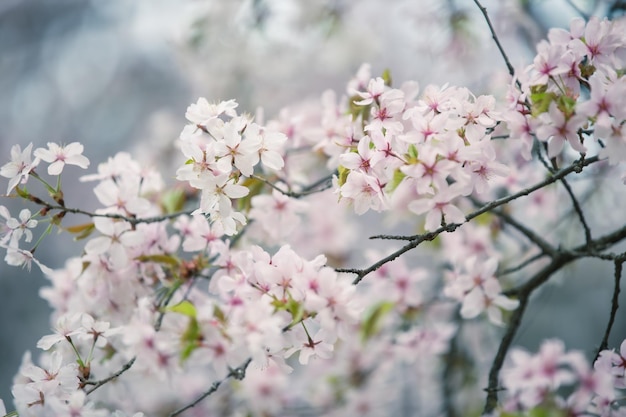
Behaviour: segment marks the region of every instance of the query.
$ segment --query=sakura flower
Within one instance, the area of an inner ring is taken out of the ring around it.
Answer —
[[[366,136],[360,140],[358,146],[358,153],[350,152],[340,155],[339,160],[342,166],[351,170],[360,170],[365,173],[369,174],[374,165],[380,160],[382,155],[377,155],[371,145],[372,141],[369,136]]]
[[[224,126],[223,133],[223,137],[215,145],[215,154],[218,159],[217,166],[220,171],[228,173],[231,171],[233,165],[244,175],[248,177],[252,175],[254,166],[259,160],[259,148],[261,144],[257,142],[246,140],[242,140],[242,130],[246,129],[247,120],[243,118],[232,121]]]
[[[251,201],[252,208],[249,213],[249,217],[259,222],[262,229],[272,240],[277,241],[288,236],[297,228],[301,221],[299,216],[307,207],[306,203],[289,197],[274,189],[271,195],[258,195],[253,197]]]
[[[519,304],[519,300],[512,300],[501,294],[501,288],[497,279],[488,279],[481,285],[474,287],[464,298],[460,314],[464,318],[468,319],[478,316],[481,312],[486,311],[489,319],[493,324],[500,326],[504,325],[501,309],[508,310],[513,310],[517,308]]]
[[[332,357],[332,353],[334,349],[333,344],[336,338],[334,335],[329,336],[325,330],[321,329],[311,338],[300,326],[290,332],[290,336],[293,338],[295,346],[285,352],[285,356],[288,357],[299,350],[299,363],[303,365],[307,365],[310,359],[317,357],[323,359],[328,359]]]
[[[548,80],[568,72],[569,68],[563,61],[562,58],[565,52],[565,48],[561,45],[553,45],[544,40],[537,45],[537,50],[538,52],[534,60],[534,68],[536,72],[535,76],[529,81],[533,85],[538,85],[547,84]]]
[[[549,141],[548,146],[548,157],[553,158],[560,154],[563,148],[565,141],[568,141],[575,150],[581,153],[586,153],[586,148],[581,142],[577,132],[582,126],[587,119],[581,115],[574,115],[567,117],[559,110],[555,102],[551,102],[548,113],[542,113],[541,118],[543,124],[537,128],[537,138],[543,141]]]
[[[369,210],[370,208],[377,211],[381,211],[387,208],[388,204],[381,185],[378,179],[374,177],[358,171],[351,171],[348,176],[346,182],[341,188],[341,196],[351,200],[354,204],[354,209],[357,214],[362,214]]]
[[[246,129],[245,135],[250,147],[253,149],[258,149],[260,159],[263,165],[274,170],[279,170],[283,168],[284,162],[282,155],[282,149],[284,144],[287,140],[287,136],[285,134],[278,132],[267,132],[262,131],[259,125],[254,123],[249,125]]]
[[[200,208],[195,212],[202,213],[212,213],[216,211],[221,207],[225,207],[231,204],[231,199],[235,199],[245,197],[249,192],[249,188],[235,183],[235,180],[228,174],[221,174],[214,176],[207,176],[200,180],[191,182],[191,185],[202,190]]]
[[[140,195],[141,177],[125,176],[115,181],[108,179],[104,180],[94,188],[94,192],[99,201],[106,207],[102,212],[109,213],[118,213],[123,215],[130,214],[140,215],[145,213],[151,209],[151,203]]]
[[[33,263],[36,264],[44,274],[49,274],[53,272],[53,270],[38,261],[30,251],[4,245],[3,243],[0,243],[0,247],[6,248],[7,252],[5,257],[5,261],[8,265],[15,266],[20,266],[25,267],[29,272]]]
[[[461,195],[460,187],[453,185],[442,189],[430,198],[420,198],[409,203],[408,208],[416,214],[426,213],[425,226],[426,230],[433,231],[439,228],[443,223],[448,224],[456,223],[461,224],[465,222],[465,216],[461,210],[451,202]]]
[[[19,216],[19,220],[15,218],[11,218],[10,215],[4,206],[0,206],[0,215],[7,218],[6,225],[7,233],[2,240],[5,242],[10,239],[10,246],[17,247],[20,240],[24,236],[26,242],[31,242],[33,237],[31,229],[37,226],[37,220],[33,219],[30,210],[26,209],[21,209]]]
[[[187,109],[185,116],[189,121],[197,125],[207,126],[211,121],[216,119],[223,114],[233,117],[237,114],[235,110],[238,105],[234,100],[230,100],[216,104],[209,103],[206,98],[200,97],[202,98],[198,98],[197,102],[190,105]]]
[[[66,164],[71,165],[75,165],[85,169],[89,167],[89,161],[86,157],[82,155],[83,149],[83,145],[77,142],[71,143],[65,146],[61,146],[55,143],[49,142],[47,145],[49,149],[39,148],[34,151],[34,156],[50,164],[47,171],[51,175],[59,175]]]
[[[117,268],[127,265],[129,258],[129,248],[141,244],[142,240],[142,236],[140,232],[131,230],[131,226],[128,222],[117,221],[107,218],[96,218],[94,221],[95,228],[103,235],[93,238],[86,243],[85,250],[87,253],[96,255],[108,253],[113,264]]]
[[[87,402],[86,395],[87,395],[82,389],[71,393],[68,399],[62,400],[55,396],[51,397],[46,405],[48,406],[53,414],[58,416],[87,417],[107,417],[110,415],[108,411],[104,409],[94,409],[95,405],[92,401]]]
[[[72,314],[65,314],[58,319],[54,329],[55,334],[43,336],[37,343],[37,347],[44,350],[48,350],[56,344],[62,341],[71,341],[71,337],[81,333],[81,328],[80,323],[81,317],[81,313],[76,313]]]
[[[37,366],[33,364],[28,364],[20,369],[20,373],[31,381],[27,384],[35,388],[43,394],[57,395],[60,393],[69,394],[77,389],[79,384],[78,373],[78,367],[76,363],[63,364],[63,358],[61,354],[55,351],[49,357],[48,363],[42,367]]]
[[[11,149],[11,161],[0,168],[0,175],[10,179],[7,190],[7,195],[19,184],[25,184],[28,180],[30,172],[37,166],[40,161],[40,159],[36,157],[34,161],[31,161],[31,153],[33,144],[31,142],[22,152],[20,145],[16,144]]]
[[[233,210],[230,200],[226,199],[220,199],[216,209],[210,212],[210,218],[213,230],[215,234],[220,235],[224,234],[230,236],[234,235],[237,231],[237,223],[244,225],[247,223],[245,216],[241,213]]]

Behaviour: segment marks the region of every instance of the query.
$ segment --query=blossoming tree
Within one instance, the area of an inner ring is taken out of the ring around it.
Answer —
[[[8,265],[41,268],[51,284],[40,292],[53,308],[53,332],[39,339],[40,359],[25,355],[12,390],[13,415],[25,416],[402,415],[407,388],[420,395],[420,415],[484,415],[625,416],[626,342],[609,347],[626,253],[611,250],[626,237],[622,216],[608,232],[592,228],[594,218],[608,213],[584,211],[583,202],[602,178],[620,177],[626,157],[626,21],[574,19],[569,30],[553,29],[538,46],[535,60],[523,71],[515,72],[500,44],[485,8],[476,0],[510,73],[511,81],[505,102],[452,85],[420,87],[415,81],[394,86],[388,73],[377,76],[365,64],[348,84],[344,95],[326,92],[316,107],[293,107],[290,119],[267,120],[238,112],[235,100],[213,103],[202,97],[188,107],[178,145],[185,162],[174,172],[178,184],[167,189],[159,171],[140,166],[128,153],[118,153],[80,180],[92,183],[100,208],[91,213],[64,199],[61,177],[69,170],[90,168],[82,144],[14,147],[0,174],[9,180],[6,195],[30,202],[15,218],[3,205],[0,242]],[[511,346],[532,295],[565,266],[584,257],[613,262],[615,287],[606,330],[592,361],[555,339],[545,341],[536,354]],[[346,268],[344,257],[359,235],[353,217],[373,210],[409,220],[421,232],[410,235],[380,235],[369,237],[390,242],[388,253],[368,253],[369,263],[361,268]],[[56,228],[72,234],[85,246],[61,268],[53,271],[35,258],[37,247],[51,239]],[[429,265],[414,265],[407,256],[422,249],[433,259]],[[486,361],[471,347],[483,339],[494,345]],[[573,217],[574,236],[564,233],[558,223]],[[34,192],[37,181],[48,193]]]

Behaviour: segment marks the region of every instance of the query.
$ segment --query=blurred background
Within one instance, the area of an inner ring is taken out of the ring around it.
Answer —
[[[253,112],[263,106],[267,119],[275,116],[282,107],[297,100],[317,99],[327,87],[343,93],[345,84],[363,62],[371,62],[374,75],[389,67],[395,81],[417,80],[422,87],[430,83],[466,85],[476,93],[505,90],[507,72],[477,7],[472,0],[328,0],[312,2],[301,0],[137,0],[131,1],[111,0],[0,0],[0,165],[7,162],[12,144],[43,146],[48,142],[83,142],[93,173],[99,163],[120,150],[128,150],[142,162],[161,166],[185,122],[184,115],[187,105],[203,95],[211,102],[233,98],[240,102],[239,110]],[[579,270],[570,269],[574,285],[552,287],[534,300],[542,307],[528,316],[520,338],[534,350],[540,339],[557,334],[572,348],[594,349],[606,321],[612,285],[612,273],[603,263],[592,263]],[[10,384],[25,350],[35,351],[36,341],[50,329],[48,305],[38,297],[38,289],[47,283],[35,267],[32,272],[0,264],[0,396],[10,409]],[[535,46],[551,26],[567,27],[571,18],[581,14],[620,14],[625,6],[622,1],[510,0],[483,1],[514,66],[521,69],[532,61]],[[62,236],[53,236],[58,245],[39,248],[38,258],[53,269],[74,253],[72,240]],[[90,188],[68,175],[64,176],[67,204],[93,209],[95,205]],[[572,311],[561,307],[564,303],[594,305],[572,320]],[[611,342],[624,339],[626,323],[621,315]],[[14,214],[21,206],[17,201],[1,200]],[[165,180],[172,181],[174,169],[163,173]]]

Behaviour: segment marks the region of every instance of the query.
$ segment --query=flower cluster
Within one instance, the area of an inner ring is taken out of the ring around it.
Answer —
[[[505,412],[501,415],[518,415],[512,413],[525,412],[532,410],[560,410],[567,415],[576,415],[622,416],[626,411],[626,407],[619,405],[620,392],[625,388],[622,383],[624,372],[623,357],[613,351],[603,350],[592,368],[581,352],[577,351],[566,352],[563,343],[557,340],[548,340],[543,343],[538,353],[534,355],[520,349],[515,349],[510,352],[510,365],[502,371],[503,386],[507,389],[508,398],[504,407]],[[567,397],[557,393],[567,387]],[[626,342],[622,342],[621,354],[626,350]]]
[[[507,174],[507,168],[496,160],[496,153],[490,138],[499,117],[495,109],[495,99],[489,95],[476,97],[466,88],[428,86],[419,97],[417,83],[406,83],[399,89],[391,88],[383,77],[371,78],[368,66],[364,66],[349,87],[348,115],[338,120],[339,125],[332,130],[340,135],[330,138],[323,151],[335,156],[333,160],[339,172],[339,190],[341,197],[353,203],[356,214],[361,214],[369,210],[407,209],[416,214],[426,213],[425,228],[433,232],[443,224],[464,223],[465,217],[454,201],[473,192],[482,193],[487,192],[489,179]]]
[[[204,98],[200,98],[197,103],[189,106],[185,117],[192,123],[185,127],[181,135],[181,150],[188,159],[186,164],[177,170],[177,180],[188,181],[191,186],[202,192],[198,213],[209,215],[212,223],[226,234],[231,235],[236,233],[238,222],[241,226],[246,223],[245,215],[233,209],[231,200],[247,196],[250,191],[240,183],[242,177],[252,177],[254,168],[260,161],[264,167],[274,170],[280,170],[284,164],[280,151],[287,138],[280,133],[265,131],[248,117],[237,115],[235,109],[238,105],[233,100],[215,105],[211,104]]]
[[[519,88],[514,84],[511,88],[509,96],[510,109],[502,114],[511,131],[511,137],[521,139],[525,144],[525,157],[529,159],[534,137],[547,145],[547,154],[550,159],[561,155],[566,142],[576,151],[583,154],[589,152],[585,139],[593,137],[603,149],[599,152],[599,156],[608,158],[610,163],[626,162],[626,144],[623,125],[626,118],[626,80],[621,69],[626,68],[625,21],[609,21],[593,17],[587,24],[581,19],[572,20],[570,31],[551,28],[547,40],[539,42],[534,61],[518,79]]]
[[[369,66],[363,65],[341,99],[327,91],[320,102],[286,109],[274,120],[237,114],[235,100],[212,104],[202,97],[187,108],[185,125],[177,144],[186,161],[177,167],[176,179],[184,185],[168,189],[158,170],[143,167],[127,153],[118,153],[79,180],[92,183],[99,208],[92,212],[66,206],[60,177],[66,165],[89,166],[81,144],[13,147],[10,162],[0,168],[0,174],[10,180],[7,191],[39,207],[37,213],[25,208],[15,217],[1,205],[0,244],[10,265],[38,264],[51,284],[40,292],[51,306],[53,330],[36,344],[44,352],[35,363],[27,353],[11,390],[19,416],[233,415],[280,416],[313,409],[324,415],[390,415],[417,409],[425,415],[454,414],[449,392],[457,380],[462,393],[479,377],[481,358],[491,355],[501,328],[481,325],[484,318],[507,331],[491,368],[497,373],[531,295],[559,269],[582,256],[614,261],[617,280],[625,257],[605,251],[626,238],[626,227],[594,239],[576,192],[594,190],[594,186],[572,189],[564,177],[586,170],[580,178],[596,180],[586,167],[593,163],[602,176],[626,158],[623,129],[626,124],[625,33],[623,24],[593,19],[586,25],[574,20],[570,31],[555,30],[540,44],[534,64],[514,82],[503,112],[492,95],[474,95],[467,88],[427,86],[421,93],[413,81],[393,89],[388,74],[373,78]],[[624,416],[620,395],[625,388],[626,341],[618,351],[602,350],[593,369],[580,352],[567,352],[560,341],[545,342],[536,356],[519,349],[510,350],[510,364],[499,374],[507,396],[497,411],[497,378],[490,377],[486,412],[509,416],[555,410],[572,415]],[[406,244],[384,254],[365,251],[371,265],[362,269],[338,268],[364,251],[352,246],[355,234],[336,200],[352,206],[354,212],[388,211],[396,222],[404,214],[411,228],[428,232],[411,236],[377,236]],[[84,242],[80,252],[55,271],[39,264],[32,253],[55,226]],[[586,241],[578,246],[558,233],[558,219],[576,217]],[[559,172],[565,142],[584,156]],[[397,390],[398,374],[427,401],[422,401]],[[423,258],[400,256],[426,241],[432,242]],[[53,187],[36,171],[46,161],[48,174],[57,178]],[[593,136],[603,148],[587,159],[592,147],[583,141]],[[75,213],[89,217],[87,223],[64,225]],[[48,195],[39,195],[31,186],[32,177],[43,184]],[[570,199],[575,216],[563,212],[562,195]],[[532,160],[535,136],[546,148],[534,147],[541,163]],[[36,230],[45,220],[50,226],[35,240]],[[33,250],[25,250],[19,245],[35,241]],[[566,191],[554,191],[559,180]],[[213,393],[216,401],[200,401]],[[533,231],[545,225],[546,234]]]

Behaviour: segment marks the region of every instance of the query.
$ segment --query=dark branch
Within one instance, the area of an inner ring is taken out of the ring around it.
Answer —
[[[194,407],[206,398],[215,392],[216,392],[220,385],[229,379],[232,378],[239,380],[244,379],[246,370],[253,359],[249,358],[242,365],[237,368],[231,369],[227,376],[221,379],[214,382],[209,389],[202,394],[192,402],[176,410],[169,415],[169,417],[174,417],[179,415],[185,411]]]
[[[493,39],[501,55],[504,60],[508,70],[509,74],[513,77],[515,73],[513,66],[512,66],[508,57],[501,44],[489,17],[486,9],[478,0],[474,0],[474,2],[478,7],[483,15],[491,33]]]
[[[120,376],[132,367],[137,357],[134,357],[124,365],[119,371],[112,375],[104,379],[97,381],[87,381],[82,384],[87,385],[93,385],[93,387],[86,391],[87,396],[94,391],[105,384],[119,377]]]
[[[578,200],[566,179],[562,178],[560,181],[565,188],[571,200],[574,209],[581,223],[584,230],[586,243],[588,244],[592,241],[591,231],[586,220],[583,212]]]
[[[623,268],[623,264],[626,260],[626,254],[623,254],[614,260],[614,287],[611,305],[611,309],[608,324],[597,352],[595,356],[594,361],[598,358],[601,351],[608,349],[608,340],[615,320],[616,314],[619,308],[619,304],[620,282]]]
[[[425,241],[432,241],[440,234],[444,232],[453,232],[463,224],[456,223],[442,226],[434,231],[420,235],[406,236],[401,236],[379,235],[370,237],[373,239],[383,239],[402,240],[409,241],[409,243],[379,261],[364,269],[346,269],[342,268],[336,269],[337,272],[346,273],[351,273],[357,275],[352,284],[358,284],[365,276],[397,258],[406,252],[418,246]],[[555,182],[573,172],[581,172],[583,167],[599,161],[599,157],[591,157],[593,158],[577,160],[569,166],[531,187],[522,190],[517,193],[495,200],[483,206],[479,209],[467,215],[464,223],[468,222],[477,217],[498,207],[508,203],[516,199],[530,194],[535,191]]]

